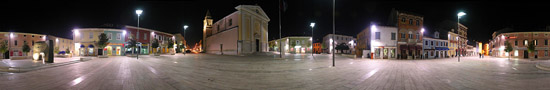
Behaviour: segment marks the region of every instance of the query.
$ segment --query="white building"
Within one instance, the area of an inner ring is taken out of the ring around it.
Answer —
[[[332,48],[336,48],[334,47],[338,45],[343,43],[349,46],[350,49],[349,50],[345,50],[339,51],[341,50],[336,50],[335,53],[347,53],[354,54],[354,51],[356,40],[354,37],[351,36],[339,35],[329,34],[323,37],[323,45],[326,47],[322,50],[328,53],[330,53],[332,52]],[[333,41],[335,46],[331,46],[333,45],[329,43]],[[334,35],[334,40],[331,39],[333,35]]]
[[[370,49],[375,59],[387,59],[389,58],[394,59],[398,56],[396,56],[397,40],[397,35],[398,31],[396,27],[378,26],[372,25],[369,29],[371,32],[371,45]]]

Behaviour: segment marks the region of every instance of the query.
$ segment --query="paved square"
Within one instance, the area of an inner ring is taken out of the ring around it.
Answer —
[[[350,89],[357,90],[436,90],[463,89],[497,90],[508,89],[517,90],[521,89],[536,90],[550,90],[550,72],[541,70],[535,67],[536,63],[541,61],[511,60],[504,58],[489,58],[465,57],[458,63],[456,58],[419,60],[379,60],[359,59],[337,56],[336,67],[329,67],[333,64],[329,55],[316,55],[314,60],[310,54],[288,56],[287,59],[278,59],[271,56],[253,56],[249,57],[235,56],[226,56],[203,54],[190,54],[184,55],[178,54],[176,55],[150,56],[140,56],[139,60],[124,56],[104,58],[98,58],[89,61],[51,68],[21,73],[0,73],[0,90],[38,90],[51,89],[55,90],[66,89],[77,89],[152,90],[191,89],[205,90],[218,89],[270,89],[293,90],[297,89],[316,90],[346,90]]]

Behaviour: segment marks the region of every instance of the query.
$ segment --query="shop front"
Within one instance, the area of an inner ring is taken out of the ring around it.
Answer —
[[[374,53],[372,54],[374,54],[374,58],[377,59],[395,59],[396,57],[396,47],[386,47],[380,46],[382,47],[374,47],[374,51],[373,49]]]
[[[422,46],[418,45],[401,45],[399,46],[400,52],[401,50],[399,57],[400,55],[400,59],[419,59],[421,55],[420,55],[422,50]]]

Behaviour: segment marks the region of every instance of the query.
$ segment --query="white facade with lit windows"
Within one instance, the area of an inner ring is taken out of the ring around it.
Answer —
[[[353,54],[355,50],[356,40],[354,37],[350,36],[342,35],[329,34],[323,37],[323,45],[326,47],[322,50],[326,53],[332,53],[333,48],[336,48],[337,45],[342,44],[346,44],[349,48],[349,50],[336,50],[335,53],[344,53]],[[331,40],[332,36],[334,36],[334,41],[332,38]],[[331,42],[334,43],[334,47],[331,43]]]
[[[373,52],[373,58],[376,59],[396,59],[397,57],[397,35],[398,31],[396,27],[378,26],[372,25],[368,30],[370,30],[371,34],[370,43],[371,43],[370,50],[372,54]]]

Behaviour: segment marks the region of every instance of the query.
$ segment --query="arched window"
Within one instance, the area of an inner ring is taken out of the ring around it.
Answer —
[[[528,40],[524,40],[524,45],[527,46],[528,44]]]

